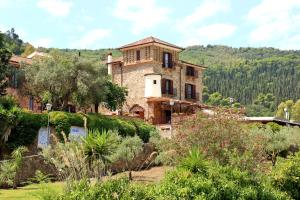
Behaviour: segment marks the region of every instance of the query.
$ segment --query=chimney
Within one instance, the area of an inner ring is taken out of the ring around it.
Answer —
[[[112,53],[109,53],[107,59],[108,74],[108,75],[112,75]]]

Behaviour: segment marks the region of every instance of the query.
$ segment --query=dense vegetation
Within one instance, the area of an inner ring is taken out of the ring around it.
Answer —
[[[42,127],[47,125],[47,113],[33,113],[22,110],[16,106],[14,100],[8,96],[6,97],[1,97],[0,100],[0,155],[1,157],[1,149],[5,147],[10,150],[14,150],[18,147],[31,145],[37,136],[38,130]],[[115,116],[106,116],[99,114],[90,114],[70,113],[58,111],[50,112],[50,125],[55,128],[58,138],[62,138],[61,132],[63,132],[68,136],[71,126],[79,126],[84,127],[84,118],[87,118],[87,129],[110,130],[116,130],[122,137],[138,135],[145,143],[150,139],[150,133],[156,129],[153,126],[149,125],[138,119],[122,118]]]
[[[159,151],[158,161],[165,165],[173,165],[173,169],[169,171],[161,182],[152,184],[143,184],[139,182],[131,182],[130,177],[105,180],[100,175],[94,183],[86,176],[87,172],[95,174],[100,169],[92,167],[89,171],[78,153],[79,159],[71,159],[82,146],[74,146],[68,143],[64,146],[59,145],[59,149],[56,154],[49,154],[52,159],[62,159],[59,155],[66,155],[63,159],[72,161],[72,167],[64,168],[69,178],[64,193],[59,194],[49,191],[42,194],[40,199],[56,199],[65,200],[86,199],[90,200],[97,199],[147,199],[151,200],[158,199],[270,199],[299,199],[300,176],[299,172],[300,168],[299,162],[300,153],[290,149],[290,145],[296,146],[300,144],[299,128],[282,127],[276,124],[260,125],[256,124],[250,125],[238,123],[230,114],[224,118],[217,115],[208,119],[205,115],[200,114],[179,124],[178,133],[171,139],[162,139],[157,136],[151,137],[151,141],[156,145]],[[140,151],[141,144],[138,138],[127,137],[120,142],[117,135],[113,133],[92,132],[84,142],[82,154],[87,155],[87,159],[92,163],[102,163],[100,171],[104,172],[106,168],[115,156],[129,161],[134,157],[135,153]],[[76,174],[78,168],[85,169]],[[272,156],[277,156],[274,163]],[[224,111],[220,110],[220,115]],[[61,161],[56,163],[65,163]]]

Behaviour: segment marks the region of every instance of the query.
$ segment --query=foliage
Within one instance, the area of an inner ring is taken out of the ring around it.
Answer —
[[[102,130],[100,129],[111,130],[117,130],[121,136],[125,137],[126,136],[131,136],[135,135],[136,131],[136,129],[134,125],[128,121],[121,119],[123,118],[114,117],[110,117],[97,114],[92,114],[92,113],[88,115],[88,128],[91,129],[97,129]]]
[[[11,28],[11,30],[8,30],[5,34],[4,39],[4,43],[6,47],[7,48],[13,53],[17,55],[19,55],[23,52],[25,47],[25,43],[20,39],[18,34],[16,33],[14,28]]]
[[[279,161],[276,167],[273,169],[271,179],[273,185],[281,190],[286,192],[290,194],[289,195],[295,199],[299,199],[300,197],[300,153],[298,153],[294,156],[292,156],[285,160],[281,159]]]
[[[96,173],[99,171],[94,171],[94,169],[90,167],[87,161],[83,146],[81,143],[73,142],[68,142],[65,136],[64,139],[65,139],[64,143],[60,142],[55,136],[53,136],[56,141],[56,143],[50,147],[43,149],[42,154],[48,162],[52,163],[60,173],[59,176],[61,180],[79,180],[85,178],[87,178],[90,173]]]
[[[90,114],[86,115],[70,113],[58,111],[50,112],[50,125],[55,128],[58,137],[62,142],[63,138],[61,134],[63,132],[68,136],[71,126],[77,126],[84,127],[84,122],[83,118],[87,116],[87,128],[92,129],[117,131],[122,136],[134,136],[136,133],[144,142],[148,142],[151,132],[155,130],[154,126],[145,123],[140,120],[131,119],[127,119],[119,117],[110,117],[97,114]],[[47,114],[43,113],[38,114],[20,110],[20,109],[14,106],[9,110],[5,109],[4,110],[0,104],[0,131],[0,135],[6,141],[5,145],[10,151],[20,146],[27,146],[33,143],[34,139],[37,137],[38,131],[41,127],[47,126]],[[0,102],[5,102],[6,107],[13,104],[9,103],[10,101],[5,101],[0,98]]]
[[[255,99],[260,93],[265,94],[271,93],[276,97],[274,102],[275,106],[287,99],[291,99],[295,100],[300,98],[300,87],[299,83],[300,71],[300,51],[287,51],[271,48],[235,48],[217,45],[210,45],[206,46],[192,46],[185,49],[180,55],[181,59],[197,64],[205,65],[209,68],[204,71],[204,84],[211,93],[218,92],[226,97],[232,97],[242,104],[247,106],[253,104]]]
[[[206,173],[197,170],[194,172],[185,167],[170,171],[162,181],[154,185],[138,185],[130,182],[125,178],[113,179],[106,181],[93,184],[85,180],[74,182],[67,188],[66,192],[57,198],[63,200],[87,199],[91,200],[98,199],[121,199],[125,200],[134,199],[201,199],[282,199],[291,199],[289,195],[274,188],[260,178],[249,173],[227,167],[223,167],[215,163],[203,160],[202,162],[206,162]]]
[[[35,175],[35,177],[30,179],[30,182],[33,183],[48,183],[52,180],[51,179],[50,175],[45,174],[40,171],[41,170],[36,170]]]
[[[71,126],[78,126],[83,127],[84,125],[84,123],[83,116],[79,114],[75,113],[72,114],[70,113],[58,111],[53,111],[55,112],[50,112],[50,124],[54,126],[57,134],[58,134],[61,139],[62,139],[61,135],[60,135],[63,131],[67,136],[68,137]]]
[[[66,110],[69,102],[77,103],[81,107],[93,102],[88,101],[93,99],[94,93],[99,99],[98,92],[92,90],[98,87],[103,89],[103,85],[106,79],[106,75],[104,73],[100,73],[99,67],[93,62],[81,59],[75,56],[69,56],[56,52],[51,52],[50,56],[43,57],[43,58],[34,60],[33,64],[24,66],[23,67],[25,78],[25,82],[23,87],[23,91],[45,102],[52,102],[54,110]]]
[[[129,178],[131,181],[132,177],[131,173],[132,167],[133,166],[129,163],[133,161],[133,160],[143,149],[143,143],[141,139],[137,136],[133,136],[135,137],[127,137],[123,139],[122,139],[121,143],[118,148],[116,152],[113,156],[113,160],[118,161],[124,161],[126,164],[126,166],[129,170]]]
[[[5,47],[5,43],[4,38],[5,40],[5,35],[0,32],[0,96],[4,95],[6,93],[5,89],[7,86],[7,79],[6,79],[9,72],[9,65],[8,65],[10,57],[11,57],[11,52]]]
[[[47,116],[46,114],[42,114],[32,113],[24,111],[22,111],[17,113],[17,121],[11,130],[11,133],[6,143],[6,147],[7,147],[11,150],[13,150],[20,146],[27,146],[33,143],[33,142],[37,136],[39,130],[41,126],[42,127],[47,125]]]
[[[227,107],[230,106],[231,103],[230,102],[229,98],[226,98],[222,97],[222,95],[220,93],[216,92],[210,95],[209,96],[207,102],[209,105],[218,106],[223,106]]]
[[[90,163],[94,160],[100,160],[101,163],[105,166],[109,163],[111,163],[110,157],[117,149],[121,139],[117,132],[111,131],[102,130],[101,132],[98,130],[90,130],[86,138],[82,138],[83,144],[84,152],[88,159]]]
[[[292,109],[294,106],[294,101],[292,100],[288,100],[284,102],[282,102],[280,103],[277,109],[276,116],[277,117],[282,119],[286,119],[285,113],[284,109],[288,109],[287,110],[291,116],[292,110]]]
[[[276,164],[277,158],[281,152],[285,151],[289,151],[289,148],[293,146],[299,146],[300,144],[300,129],[298,128],[283,127],[279,129],[276,127],[268,125],[269,126],[267,126],[263,128],[254,128],[251,130],[253,134],[258,136],[259,135],[264,138],[264,149],[271,159],[273,166]]]
[[[253,171],[258,170],[260,161],[264,158],[265,152],[263,147],[263,138],[260,136],[251,134],[248,129],[235,119],[222,117],[225,115],[220,111],[213,117],[208,118],[199,113],[198,115],[185,121],[180,124],[178,132],[173,140],[169,141],[170,144],[164,145],[164,151],[169,152],[176,157],[185,157],[191,149],[196,148],[202,152],[205,157],[216,160],[218,162],[223,165],[230,165],[242,169],[247,169]],[[243,158],[241,159],[234,159],[236,158]]]
[[[113,110],[121,109],[126,100],[126,96],[128,95],[128,92],[126,88],[122,87],[119,86],[111,82],[107,82],[107,85],[108,91],[106,95],[106,104],[105,104],[108,109],[115,111]]]
[[[195,148],[191,150],[190,149],[188,156],[185,157],[181,162],[179,166],[181,166],[180,167],[192,172],[193,173],[197,173],[206,174],[208,169],[208,164],[201,152]]]
[[[16,177],[17,179],[17,173],[22,164],[23,159],[23,155],[27,150],[27,148],[25,147],[19,147],[13,151],[11,155],[11,160],[3,161],[5,162],[0,163],[0,186],[13,186],[15,189],[17,186],[17,182]]]
[[[18,124],[19,115],[20,113],[20,109],[17,107],[13,98],[8,96],[3,96],[5,97],[0,97],[0,155],[1,153],[1,148],[6,141],[7,143],[8,138],[11,134],[12,130],[12,128]]]

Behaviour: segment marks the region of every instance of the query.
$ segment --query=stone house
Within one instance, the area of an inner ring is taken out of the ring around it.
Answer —
[[[14,55],[10,59],[9,63],[12,68],[11,72],[11,76],[8,77],[9,81],[9,86],[7,89],[7,93],[15,98],[16,100],[22,108],[27,109],[34,112],[42,112],[43,108],[42,104],[35,99],[31,96],[23,93],[23,92],[20,88],[20,78],[18,75],[19,68],[20,68],[22,64],[32,64],[32,58],[27,58]]]
[[[128,95],[127,100],[122,109],[123,114],[128,114],[132,116],[137,116],[154,124],[159,124],[170,123],[172,112],[184,113],[191,112],[200,107],[202,100],[202,78],[205,67],[186,62],[179,59],[179,53],[184,49],[177,46],[153,37],[149,37],[123,46],[119,48],[123,55],[121,58],[113,59],[111,53],[108,57],[107,63],[108,73],[111,77],[113,82],[121,86],[127,87],[128,91]]]

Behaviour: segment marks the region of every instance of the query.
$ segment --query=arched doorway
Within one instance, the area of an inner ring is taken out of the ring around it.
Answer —
[[[137,104],[133,105],[129,111],[130,113],[139,118],[144,119],[144,108]]]

